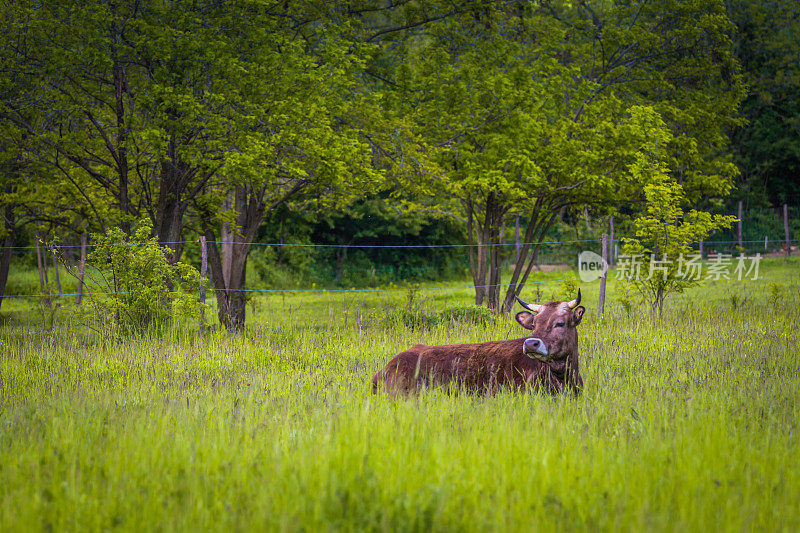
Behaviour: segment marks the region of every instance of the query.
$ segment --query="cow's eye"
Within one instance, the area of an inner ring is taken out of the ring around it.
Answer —
[[[555,327],[564,327],[565,323],[562,321],[560,321],[555,324]]]

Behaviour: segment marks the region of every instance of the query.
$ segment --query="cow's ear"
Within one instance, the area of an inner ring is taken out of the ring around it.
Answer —
[[[526,311],[518,312],[515,317],[518,323],[523,327],[527,329],[533,329],[535,316],[534,314]]]
[[[581,321],[586,309],[582,306],[580,306],[573,310],[573,322],[576,327]]]

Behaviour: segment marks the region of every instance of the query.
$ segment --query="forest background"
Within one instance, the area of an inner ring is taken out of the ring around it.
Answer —
[[[3,216],[0,297],[38,292],[42,287],[7,282],[10,269],[36,267],[36,244],[58,246],[66,265],[79,262],[80,243],[119,228],[122,240],[147,234],[168,249],[167,261],[200,265],[199,237],[205,237],[220,323],[232,330],[244,326],[248,288],[375,286],[471,274],[476,303],[507,311],[538,263],[571,261],[582,243],[554,247],[546,243],[598,239],[614,216],[619,237],[634,233],[634,220],[648,209],[647,187],[666,186],[683,210],[734,215],[741,200],[747,220],[745,242],[782,236],[781,206],[790,205],[793,235],[800,221],[800,98],[800,10],[794,2],[701,0],[656,2],[405,1],[243,2],[9,2],[0,7],[0,206]],[[713,233],[720,249],[735,251],[735,226]]]

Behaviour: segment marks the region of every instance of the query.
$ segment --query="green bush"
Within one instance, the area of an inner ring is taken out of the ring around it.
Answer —
[[[578,281],[574,279],[565,279],[555,291],[551,293],[550,301],[570,301],[576,298],[579,287]]]
[[[406,327],[413,330],[418,329],[428,329],[440,324],[445,325],[458,325],[465,324],[486,326],[495,323],[498,318],[488,307],[469,305],[457,305],[448,307],[441,311],[437,312],[425,306],[419,305],[408,305],[395,315],[391,315]]]
[[[159,246],[155,239],[150,238],[151,228],[148,223],[142,223],[129,238],[120,228],[113,228],[101,235],[94,235],[95,249],[86,260],[99,273],[99,279],[95,280],[98,289],[96,294],[87,294],[94,310],[85,309],[84,313],[91,312],[91,317],[100,319],[125,333],[141,333],[151,329],[158,330],[171,323],[177,317],[191,317],[197,315],[201,306],[195,291],[201,284],[199,273],[192,266],[179,262],[171,263],[168,258],[172,252],[169,248]]]
[[[438,319],[439,323],[446,322],[481,325],[494,324],[498,317],[488,308],[483,306],[469,305],[458,305],[449,307],[438,313]]]

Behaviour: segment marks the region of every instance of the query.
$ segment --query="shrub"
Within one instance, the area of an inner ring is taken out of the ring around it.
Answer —
[[[616,289],[617,289],[615,299],[621,306],[627,316],[632,317],[635,307],[635,302],[636,296],[634,288],[632,284],[624,281],[617,284]]]
[[[411,329],[428,329],[440,324],[447,325],[470,324],[485,326],[496,322],[499,318],[487,307],[472,305],[455,305],[438,312],[422,306],[412,307],[408,306],[400,311],[397,316],[402,324]]]
[[[449,307],[438,313],[438,322],[466,323],[480,325],[494,324],[498,317],[488,308],[483,306],[469,305],[456,305],[458,306]]]
[[[774,282],[769,282],[769,293],[767,298],[770,308],[775,308],[778,304],[778,302],[782,300],[784,296],[784,285]]]
[[[579,287],[577,280],[573,279],[564,279],[561,283],[558,289],[550,294],[550,301],[570,301],[576,298]]]
[[[194,290],[201,285],[199,273],[192,266],[179,262],[171,263],[168,259],[172,252],[169,248],[160,246],[150,235],[152,229],[148,223],[141,223],[129,239],[120,228],[112,228],[104,234],[94,236],[96,246],[86,261],[98,272],[100,279],[96,280],[98,294],[87,294],[94,307],[93,318],[101,318],[126,333],[141,333],[149,329],[160,329],[169,324],[177,317],[197,316],[201,305]]]

